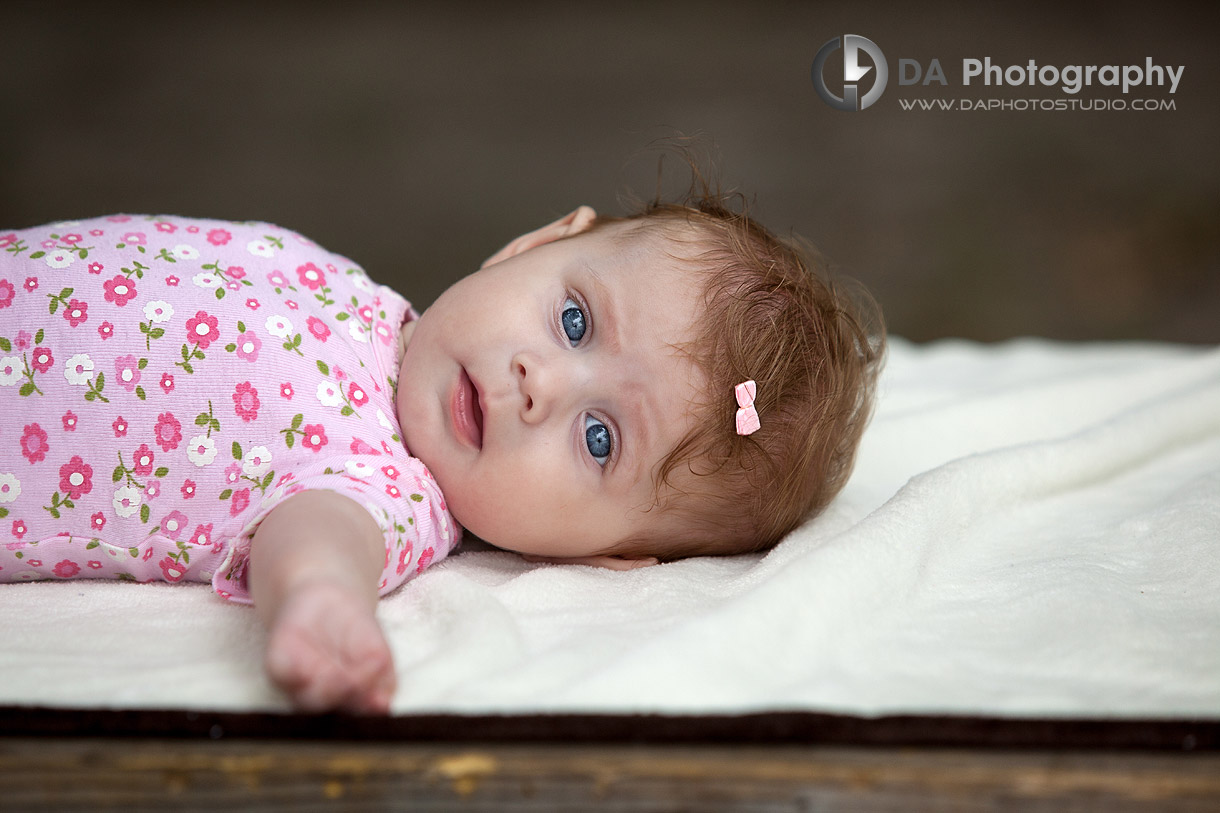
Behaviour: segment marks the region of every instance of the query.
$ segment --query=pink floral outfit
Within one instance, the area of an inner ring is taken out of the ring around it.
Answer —
[[[363,270],[292,232],[267,224],[121,215],[0,233],[0,582],[81,577],[210,582],[223,597],[248,603],[245,574],[250,539],[261,520],[284,499],[303,490],[330,489],[364,506],[384,532],[386,551],[380,591],[387,593],[455,548],[460,533],[430,472],[405,449],[395,410],[399,328],[417,315],[400,295],[370,281]]]

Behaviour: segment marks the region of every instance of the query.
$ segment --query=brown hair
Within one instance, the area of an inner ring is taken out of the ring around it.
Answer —
[[[741,553],[768,549],[805,519],[821,511],[844,486],[853,467],[857,446],[871,414],[876,381],[884,354],[884,329],[878,308],[866,293],[829,280],[823,265],[812,252],[778,238],[747,215],[744,197],[715,192],[696,169],[691,189],[679,203],[653,202],[627,218],[599,218],[597,224],[632,222],[628,235],[661,237],[678,260],[703,277],[705,309],[695,326],[695,340],[685,348],[706,377],[708,391],[696,409],[694,426],[663,459],[655,475],[656,502],[649,510],[660,511],[663,519],[646,537],[627,540],[613,553],[675,559],[686,556]],[[748,437],[736,434],[734,385],[749,379],[757,382],[756,406],[762,427]]]

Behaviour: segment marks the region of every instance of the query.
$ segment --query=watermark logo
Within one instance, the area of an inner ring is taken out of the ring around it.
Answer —
[[[996,63],[990,56],[963,58],[956,76],[950,63],[948,72],[939,58],[924,59],[898,58],[895,93],[900,111],[1161,111],[1178,109],[1174,97],[1183,79],[1185,65],[1161,64],[1151,56],[1124,64],[1048,64],[1033,58],[1011,64]],[[839,111],[858,112],[873,106],[886,90],[889,78],[888,62],[878,45],[861,35],[846,34],[829,39],[818,49],[811,68],[811,80],[818,95],[829,106]],[[841,49],[841,80],[836,57]],[[990,88],[1004,88],[993,98]],[[841,85],[841,96],[831,89]]]
[[[811,71],[811,77],[818,95],[829,105],[837,110],[853,112],[866,109],[877,101],[884,91],[888,81],[888,64],[879,47],[869,39],[858,35],[848,34],[841,37],[835,37],[824,44],[816,54]],[[842,47],[843,52],[843,97],[834,94],[825,82],[824,68],[829,58]],[[860,81],[875,67],[876,71],[871,88],[861,97],[859,91]],[[873,66],[859,64],[861,50],[872,60]]]

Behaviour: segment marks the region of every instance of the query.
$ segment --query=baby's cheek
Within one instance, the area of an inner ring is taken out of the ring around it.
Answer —
[[[528,538],[531,527],[537,528],[541,525],[532,521],[529,517],[536,509],[528,506],[526,500],[521,499],[519,492],[506,494],[499,490],[459,479],[448,488],[438,479],[449,509],[458,524],[471,533],[490,544],[515,551],[523,538]]]

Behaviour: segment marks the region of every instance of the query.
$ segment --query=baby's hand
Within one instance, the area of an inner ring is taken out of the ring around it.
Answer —
[[[271,679],[304,711],[342,710],[362,714],[383,714],[388,712],[396,686],[396,678],[389,646],[366,600],[330,583],[319,582],[298,589],[285,600],[270,628],[265,664]]]

